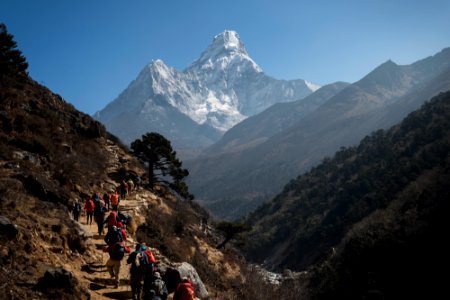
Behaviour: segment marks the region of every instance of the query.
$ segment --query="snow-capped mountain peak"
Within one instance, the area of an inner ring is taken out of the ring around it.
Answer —
[[[203,52],[199,58],[183,71],[179,71],[167,65],[160,59],[153,60],[142,70],[137,78],[112,102],[95,116],[104,123],[108,129],[125,141],[129,141],[150,130],[164,133],[172,140],[184,140],[188,136],[200,134],[198,142],[203,145],[211,142],[210,136],[217,138],[226,131],[249,116],[257,114],[275,103],[298,100],[308,95],[318,87],[303,80],[278,80],[264,74],[262,70],[249,55],[237,32],[230,30],[226,30],[216,36]],[[134,122],[134,128],[123,126]],[[135,120],[141,120],[142,124]]]
[[[321,86],[310,82],[306,80],[304,81],[307,87],[313,92],[314,92],[320,88]]]
[[[249,67],[256,73],[262,72],[262,70],[253,60],[249,55],[237,32],[229,30],[225,30],[225,31],[215,36],[213,40],[203,52],[198,60],[195,61],[185,70],[186,72],[201,73],[208,69],[221,70],[226,70],[237,64],[241,66]]]
[[[211,43],[211,47],[222,47],[228,50],[233,50],[241,52],[243,54],[248,55],[243,43],[242,43],[237,32],[228,30],[226,30],[223,32],[215,36],[212,45]]]

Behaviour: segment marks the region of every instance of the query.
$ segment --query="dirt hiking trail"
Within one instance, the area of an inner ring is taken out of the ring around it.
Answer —
[[[92,242],[95,247],[95,251],[90,258],[86,260],[86,263],[79,266],[67,266],[83,283],[87,284],[91,293],[91,299],[132,299],[131,288],[129,284],[129,280],[130,276],[129,272],[130,266],[126,262],[128,255],[127,253],[121,261],[120,276],[120,283],[117,289],[115,286],[114,278],[111,277],[105,265],[110,255],[102,250],[106,245],[104,238],[108,228],[104,228],[104,234],[99,237],[98,232],[97,225],[94,220],[91,225],[86,225],[86,216],[82,215],[79,219],[80,224],[91,238]],[[143,190],[133,191],[127,195],[126,199],[120,201],[119,210],[120,211],[136,220],[136,216],[146,205],[153,195],[149,191]],[[127,230],[127,240],[125,243],[133,253],[136,244],[133,234]],[[105,218],[108,216],[109,212],[106,211]],[[172,299],[170,294],[168,299]]]

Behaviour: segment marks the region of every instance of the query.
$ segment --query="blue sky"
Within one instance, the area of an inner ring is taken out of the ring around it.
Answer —
[[[446,47],[450,47],[450,1],[432,0],[419,1],[389,0],[328,1],[276,0],[229,0],[225,1],[207,0],[88,0],[68,1],[56,0],[1,0],[0,11],[0,21],[5,23],[29,62],[29,72],[32,77],[63,97],[81,111],[91,114],[101,109],[127,87],[145,65],[153,59],[161,59],[167,64],[181,71],[197,58],[217,34],[226,29],[237,30],[250,55],[266,74],[279,79],[305,79],[314,83],[325,84],[337,81],[355,82],[380,64],[390,59],[399,64],[408,64],[436,53]]]

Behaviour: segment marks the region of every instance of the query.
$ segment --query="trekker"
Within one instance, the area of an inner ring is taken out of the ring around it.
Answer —
[[[110,196],[110,203],[111,201],[112,210],[117,211],[118,209],[119,201],[119,197],[117,193],[117,191],[114,191]]]
[[[104,222],[104,223],[108,225],[108,232],[113,226],[117,226],[118,221],[117,212],[115,211],[111,211],[110,213]]]
[[[135,248],[134,252],[130,254],[127,260],[127,264],[131,264],[130,269],[130,284],[132,292],[132,298],[140,300],[141,298],[142,286],[142,282],[144,275],[145,270],[148,263],[148,259],[144,251],[142,251],[142,245],[138,243]]]
[[[97,223],[98,231],[98,235],[102,235],[103,233],[103,228],[104,224],[105,214],[106,209],[104,201],[99,197],[98,196],[94,202],[95,207],[94,210],[94,214],[95,222]]]
[[[122,223],[124,226],[125,229],[127,224],[128,224],[128,220],[130,217],[124,214],[120,211],[117,211],[117,220],[118,222],[122,222]]]
[[[139,190],[141,185],[141,181],[142,181],[140,176],[138,176],[140,175],[136,176],[135,181],[135,189],[138,190]]]
[[[120,273],[121,261],[123,258],[125,253],[130,253],[131,251],[130,249],[121,242],[117,242],[103,249],[104,252],[108,252],[110,257],[107,262],[106,265],[108,271],[112,279],[113,277],[115,283],[114,288],[118,288],[120,280],[119,275]]]
[[[105,205],[107,209],[108,212],[110,209],[110,196],[108,192],[106,191],[103,196],[103,199],[105,203]]]
[[[178,284],[174,293],[173,300],[191,300],[195,299],[195,291],[191,280],[185,277],[184,277],[180,283]]]
[[[74,220],[78,222],[79,221],[79,217],[81,212],[81,205],[78,199],[75,199],[75,201],[72,211],[73,216]]]
[[[111,245],[116,243],[119,242],[123,242],[123,238],[121,230],[119,230],[116,226],[112,226],[111,230],[108,230],[107,234],[105,236],[104,240],[107,245]]]
[[[134,189],[134,183],[132,179],[130,177],[127,182],[128,188],[128,192],[131,193],[131,191],[135,190]]]
[[[152,297],[156,295],[156,293],[151,294],[152,290],[152,284],[155,279],[154,274],[154,273],[156,266],[156,260],[154,256],[149,247],[148,247],[144,244],[142,244],[141,248],[142,254],[146,257],[146,261],[145,265],[146,265],[143,276],[144,282],[144,293],[145,299],[153,299]]]
[[[128,186],[126,182],[124,181],[126,180],[122,180],[120,186],[121,199],[125,200],[128,190]]]
[[[167,287],[161,276],[159,272],[155,272],[153,276],[155,278],[154,279],[150,287],[150,291],[153,296],[152,300],[165,300],[167,299],[168,291]]]
[[[88,197],[84,206],[84,210],[86,211],[86,225],[91,225],[92,223],[93,215],[95,207],[95,205],[93,201],[90,197]]]
[[[120,231],[121,232],[123,241],[126,242],[127,240],[127,235],[126,230],[125,230],[123,225],[122,222],[117,222],[117,227],[118,231]]]

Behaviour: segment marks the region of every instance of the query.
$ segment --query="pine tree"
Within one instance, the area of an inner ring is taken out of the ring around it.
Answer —
[[[193,200],[193,196],[189,193],[187,185],[182,180],[189,175],[188,169],[182,169],[182,162],[176,157],[176,153],[172,148],[170,141],[160,134],[152,132],[142,136],[142,139],[138,139],[131,143],[131,147],[133,154],[148,167],[149,181],[150,188],[154,188],[155,183],[163,183],[167,185],[181,196],[189,200]],[[173,181],[168,181],[170,177]]]
[[[218,230],[222,232],[224,236],[224,240],[218,245],[216,246],[217,250],[222,248],[231,240],[235,238],[240,234],[244,232],[252,230],[250,225],[235,222],[223,221],[219,223],[218,223],[216,227]]]
[[[21,51],[17,49],[17,45],[12,35],[7,32],[6,24],[0,23],[0,78],[19,75],[27,75],[28,62],[26,62],[26,58],[22,55]]]

